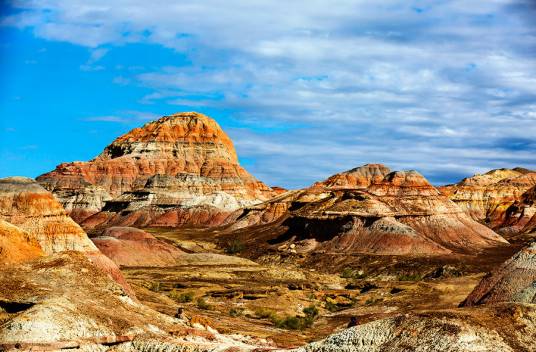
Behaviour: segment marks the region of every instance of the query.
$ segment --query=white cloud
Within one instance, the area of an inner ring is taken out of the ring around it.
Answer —
[[[240,156],[257,160],[251,167],[255,174],[271,183],[301,185],[320,177],[366,162],[385,162],[396,168],[416,168],[441,181],[441,175],[459,175],[494,167],[521,165],[536,168],[535,145],[528,142],[535,135],[536,67],[536,28],[529,18],[536,13],[524,0],[493,0],[468,3],[460,0],[435,2],[342,0],[330,3],[319,0],[307,0],[287,2],[264,0],[252,2],[243,0],[165,1],[118,0],[112,3],[104,0],[33,0],[14,3],[22,12],[4,19],[3,24],[33,29],[37,36],[84,46],[90,48],[90,58],[81,69],[99,69],[103,55],[131,42],[158,44],[188,56],[191,66],[153,67],[147,57],[149,69],[126,70],[113,80],[119,85],[137,84],[150,90],[138,103],[149,105],[156,102],[215,111],[229,111],[242,129],[231,130]],[[126,114],[92,118],[123,122]]]

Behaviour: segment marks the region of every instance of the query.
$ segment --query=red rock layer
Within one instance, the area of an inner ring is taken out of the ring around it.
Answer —
[[[503,265],[490,275],[484,278],[475,288],[462,304],[464,306],[471,306],[483,304],[494,304],[500,302],[513,302],[536,303],[536,243],[533,243],[526,247],[509,259]]]
[[[0,264],[11,264],[24,262],[43,256],[44,254],[39,244],[36,239],[26,232],[11,224],[0,219]]]
[[[157,239],[153,236],[144,231],[138,229],[127,227],[113,227],[106,230],[103,236],[93,238],[92,240],[102,253],[114,261],[117,265],[124,266],[142,266],[147,267],[152,266],[156,267],[163,266],[176,266],[178,261],[185,253],[174,246]]]
[[[499,230],[506,219],[506,210],[514,203],[520,200],[521,195],[530,188],[536,185],[536,172],[530,170],[519,168],[513,169],[502,169],[492,170],[484,174],[467,178],[456,184],[440,187],[440,191],[447,196],[465,211],[474,219],[485,224],[494,229]]]
[[[521,233],[529,233],[536,232],[536,185],[523,194],[520,199],[507,208],[505,216],[505,220],[500,226],[501,232],[514,234]]]
[[[130,210],[150,209],[154,212],[172,207],[197,207],[196,199],[203,199],[202,205],[211,205],[224,210],[234,210],[243,205],[248,205],[271,198],[272,193],[271,189],[256,179],[240,166],[232,142],[215,121],[204,115],[196,113],[180,113],[162,118],[135,129],[118,138],[97,157],[89,162],[77,162],[61,164],[53,171],[38,177],[38,181],[55,194],[79,222],[105,208],[105,203],[112,200],[116,203],[134,202]],[[218,196],[225,198],[219,202]]]
[[[48,255],[65,251],[79,251],[84,253],[99,269],[108,274],[124,287],[125,291],[135,297],[132,291],[116,265],[101,253],[98,250],[81,227],[72,220],[51,193],[46,190],[32,179],[20,177],[0,178],[0,219],[15,225],[29,235],[33,241],[38,243],[44,254]]]
[[[232,217],[235,221],[229,228],[234,228],[272,223],[285,229],[278,240],[283,246],[293,244],[296,251],[324,251],[403,255],[440,255],[454,252],[471,253],[507,242],[493,231],[471,219],[455,204],[437,190],[422,176],[414,171],[391,172],[383,165],[371,164],[335,175],[322,182],[315,183],[312,187],[300,191],[288,192],[265,203],[236,212]]]

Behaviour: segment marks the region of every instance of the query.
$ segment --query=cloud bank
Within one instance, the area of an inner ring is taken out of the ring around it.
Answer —
[[[384,1],[341,0],[332,2],[309,0],[284,2],[278,1],[160,1],[36,0],[12,2],[14,11],[3,19],[3,25],[30,28],[37,37],[91,48],[91,55],[81,67],[101,67],[99,59],[131,43],[159,45],[187,56],[188,64],[153,67],[149,51],[146,66],[114,81],[118,90],[123,85],[134,84],[150,89],[136,104],[166,103],[173,110],[207,109],[224,112],[237,121],[237,127],[228,131],[234,139],[239,154],[247,163],[246,167],[262,180],[287,187],[303,186],[334,173],[368,162],[383,162],[396,169],[417,169],[436,183],[452,182],[460,177],[498,167],[522,166],[536,168],[536,27],[533,23],[536,8],[531,1]],[[101,119],[120,122],[122,117],[103,115]]]

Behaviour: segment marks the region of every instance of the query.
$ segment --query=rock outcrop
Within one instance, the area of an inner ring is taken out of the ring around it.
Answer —
[[[299,352],[358,352],[362,351],[373,352],[417,351],[422,352],[445,351],[451,352],[482,351],[510,352],[515,351],[534,351],[534,340],[536,336],[536,311],[533,305],[522,305],[505,304],[494,307],[476,308],[460,310],[449,310],[433,312],[412,313],[374,321],[338,332],[321,341],[315,342],[294,351]]]
[[[525,192],[520,198],[507,208],[505,215],[505,219],[501,225],[500,231],[503,233],[519,234],[520,233],[531,233],[536,232],[536,185]]]
[[[202,351],[225,350],[232,347],[236,351],[247,351],[259,346],[249,339],[241,336],[225,336],[209,328],[195,327],[184,321],[161,314],[131,299],[120,286],[94,267],[81,252],[64,252],[22,264],[0,267],[0,349],[8,351],[49,350],[67,349],[89,351]]]
[[[466,306],[471,306],[483,304],[492,304],[500,302],[513,302],[536,303],[536,242],[522,249],[495,271],[483,279],[461,305]]]
[[[184,256],[184,252],[172,245],[157,239],[150,234],[142,230],[126,227],[112,227],[107,229],[103,236],[93,238],[92,240],[102,253],[114,261],[117,265],[134,267],[137,266],[150,267],[171,266],[176,265],[180,258]]]
[[[454,252],[469,253],[506,243],[504,239],[488,228],[474,221],[455,204],[437,190],[422,176],[414,171],[402,171],[392,172],[383,165],[371,164],[335,175],[304,190],[288,192],[260,205],[247,208],[234,214],[232,228],[265,224],[276,221],[285,231],[272,243],[287,246],[293,244],[297,252],[314,251],[403,255],[442,255]]]
[[[269,199],[273,193],[271,189],[256,179],[240,166],[232,142],[215,121],[204,115],[192,112],[174,114],[149,123],[140,128],[136,128],[118,138],[94,159],[88,162],[63,163],[52,171],[37,178],[46,189],[53,192],[77,221],[90,228],[100,225],[145,226],[154,224],[161,226],[179,226],[185,224],[219,224],[233,211],[242,206],[254,204]]]
[[[0,219],[0,264],[10,264],[28,261],[44,255],[43,251],[38,241],[26,232],[11,224]]]
[[[79,251],[84,253],[93,263],[97,267],[122,285],[129,294],[134,295],[116,264],[101,253],[89,238],[82,228],[69,217],[59,202],[55,199],[53,195],[32,179],[21,177],[0,178],[0,219],[14,225],[27,234],[32,242],[38,243],[44,254],[48,255],[65,251]],[[12,250],[20,251],[20,249],[13,248]]]
[[[447,196],[475,220],[484,223],[488,226],[496,230],[501,229],[504,225],[507,215],[507,209],[516,202],[520,201],[521,197],[527,190],[536,185],[536,172],[521,168],[515,168],[513,169],[501,169],[493,170],[481,175],[480,174],[464,179],[457,184],[440,187],[440,191]]]

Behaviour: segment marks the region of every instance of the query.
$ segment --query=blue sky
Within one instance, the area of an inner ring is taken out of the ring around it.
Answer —
[[[0,177],[12,175],[38,176],[62,162],[91,159],[117,136],[154,118],[179,111],[199,111],[214,117],[233,139],[243,166],[260,179],[274,186],[301,187],[338,172],[366,163],[382,162],[394,169],[417,169],[436,184],[453,182],[465,176],[494,168],[520,166],[536,168],[536,3],[528,0],[450,1],[387,1],[341,0],[332,2],[309,0],[287,2],[258,0],[155,1],[125,0],[112,2],[103,0],[36,0],[8,2],[2,9],[0,31]]]

